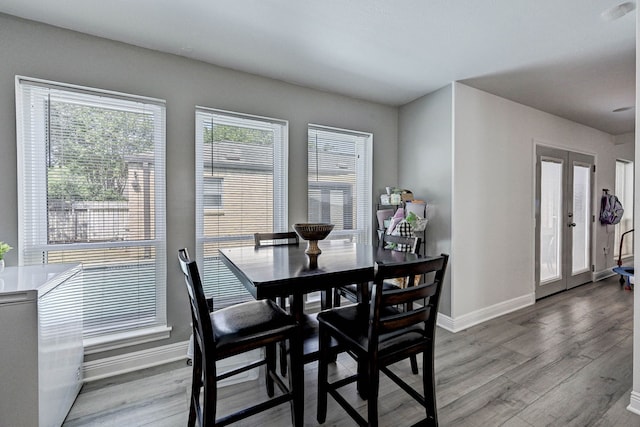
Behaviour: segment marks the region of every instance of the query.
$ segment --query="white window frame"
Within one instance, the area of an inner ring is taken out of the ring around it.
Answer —
[[[622,220],[614,226],[614,256],[616,263],[620,255],[620,241],[622,233],[634,228],[633,220],[634,202],[634,164],[632,161],[616,159],[616,175],[615,179],[616,183],[615,192],[624,209]],[[627,259],[633,257],[633,249],[635,240],[633,235],[636,233],[629,233],[624,238],[625,243],[631,242],[630,251],[622,253],[622,258]]]
[[[210,210],[205,208],[203,201],[204,151],[204,128],[206,121],[214,120],[218,124],[226,124],[243,127],[242,120],[250,122],[249,128],[262,128],[273,131],[275,144],[274,148],[273,183],[273,232],[282,232],[288,230],[288,121],[280,119],[235,112],[207,107],[196,106],[195,117],[195,126],[196,164],[195,171],[196,193],[196,259],[202,270],[204,292],[210,294],[214,292],[216,284],[206,280],[205,261],[205,244],[221,242],[235,242],[239,245],[244,244],[253,244],[253,234],[248,234],[217,237],[205,236],[204,219]],[[229,293],[232,303],[242,301],[240,293],[245,291],[240,289],[237,294],[233,291]],[[225,280],[234,282],[231,286],[235,287],[239,285],[235,278],[228,278],[225,273]],[[229,301],[219,305],[214,299],[214,309],[223,308]],[[227,208],[223,207],[219,210],[226,212]],[[247,293],[246,299],[251,298]]]
[[[356,174],[358,181],[354,190],[357,194],[356,219],[356,224],[354,230],[334,230],[329,236],[330,239],[351,239],[355,241],[368,244],[371,242],[373,221],[372,212],[372,179],[373,157],[373,134],[371,133],[309,123],[308,128],[308,139],[313,130],[338,134],[351,135],[359,138],[363,138],[364,142],[358,148],[358,154],[363,160],[356,163]]]
[[[167,326],[166,305],[166,243],[165,194],[165,101],[158,99],[21,76],[15,76],[18,162],[18,192],[20,200],[18,208],[19,232],[19,265],[47,263],[47,252],[54,250],[76,251],[123,247],[153,247],[155,252],[154,263],[155,281],[155,316],[140,326],[132,323],[118,327],[99,328],[84,336],[85,354],[89,354],[166,338],[170,335],[171,327]],[[37,87],[56,93],[61,93],[62,98],[74,96],[83,97],[83,104],[105,107],[117,105],[117,109],[127,109],[122,103],[131,102],[148,106],[154,117],[154,202],[154,239],[142,240],[55,244],[48,244],[47,217],[46,146],[26,145],[36,140],[46,141],[46,120],[44,110],[32,115],[32,105],[25,105],[24,90],[33,90]],[[33,164],[42,166],[32,173],[28,168]],[[31,133],[29,137],[24,134],[27,124]],[[31,149],[34,153],[27,153]]]
[[[309,123],[307,128],[308,144],[311,138],[311,132],[316,130],[329,133],[349,135],[355,136],[364,140],[364,144],[358,147],[358,153],[361,157],[362,161],[356,163],[356,176],[364,178],[359,179],[354,190],[358,195],[357,200],[356,213],[356,228],[349,230],[333,230],[327,239],[348,239],[356,242],[370,244],[372,235],[372,191],[373,137],[372,133],[363,132],[352,130]],[[305,295],[305,303],[307,310],[319,309],[321,296],[319,292],[315,292],[310,294]],[[307,189],[308,195],[310,188],[310,182],[308,177]],[[309,198],[308,200],[308,220],[310,215]],[[309,165],[307,171],[309,177]]]

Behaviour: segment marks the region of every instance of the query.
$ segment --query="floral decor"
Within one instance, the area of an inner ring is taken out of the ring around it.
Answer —
[[[12,249],[13,249],[11,246],[4,242],[0,241],[0,260],[3,260],[5,254]]]

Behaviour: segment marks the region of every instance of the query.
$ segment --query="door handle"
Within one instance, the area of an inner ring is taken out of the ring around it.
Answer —
[[[576,225],[576,223],[568,223],[568,225],[567,223],[568,227],[575,227]]]

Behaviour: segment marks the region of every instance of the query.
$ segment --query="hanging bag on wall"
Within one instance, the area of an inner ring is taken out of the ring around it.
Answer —
[[[612,194],[603,194],[601,201],[600,222],[604,225],[615,224],[619,223],[622,218],[624,211],[622,205],[616,196]]]

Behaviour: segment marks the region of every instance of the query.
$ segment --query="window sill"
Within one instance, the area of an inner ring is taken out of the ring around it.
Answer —
[[[172,328],[168,326],[158,326],[138,330],[119,333],[101,337],[89,338],[83,340],[85,354],[93,354],[121,348],[137,345],[145,343],[169,338]]]

